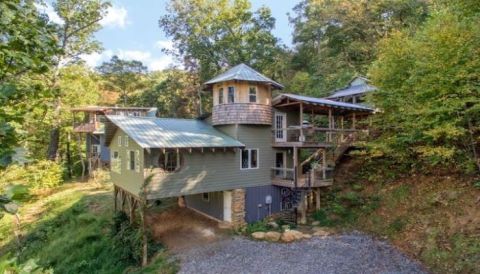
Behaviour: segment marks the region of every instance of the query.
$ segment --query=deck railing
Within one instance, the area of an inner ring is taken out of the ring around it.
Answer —
[[[295,185],[295,172],[293,168],[282,168],[272,167],[272,182],[277,185],[288,187],[317,187],[330,185],[333,178],[333,168],[329,167],[324,167],[320,166],[305,173],[297,176],[297,182]]]
[[[359,130],[351,129],[337,129],[325,128],[306,126],[291,126],[286,128],[276,129],[273,130],[273,136],[275,143],[294,143],[298,142],[305,143],[311,143],[340,144],[354,141]]]

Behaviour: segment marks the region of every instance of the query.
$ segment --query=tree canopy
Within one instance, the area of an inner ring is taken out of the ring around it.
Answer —
[[[251,10],[251,3],[247,0],[222,0],[218,1],[208,0],[173,0],[168,3],[167,14],[161,17],[159,23],[160,27],[168,37],[171,37],[178,52],[175,53],[183,62],[186,69],[192,71],[198,71],[200,78],[202,82],[211,78],[226,67],[236,65],[240,63],[245,63],[273,77],[274,73],[274,65],[283,50],[279,44],[279,40],[271,33],[275,25],[275,20],[272,16],[269,8],[263,7],[253,12]]]

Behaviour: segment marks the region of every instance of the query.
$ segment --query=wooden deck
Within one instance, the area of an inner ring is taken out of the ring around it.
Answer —
[[[333,179],[329,179],[321,180],[319,179],[312,181],[310,185],[309,186],[308,182],[306,178],[300,178],[297,183],[297,187],[301,188],[316,187],[324,187],[331,186],[333,183]],[[295,187],[294,181],[292,180],[274,178],[272,180],[272,184],[278,186],[283,187],[287,187],[291,188]]]

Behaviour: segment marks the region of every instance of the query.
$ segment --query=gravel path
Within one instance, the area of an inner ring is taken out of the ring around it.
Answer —
[[[226,273],[230,274],[239,273],[404,273],[426,273],[419,264],[411,260],[388,244],[363,234],[353,233],[323,238],[315,237],[311,239],[288,244],[253,241],[242,237],[235,237],[186,250],[177,255],[181,262],[181,268],[180,273]]]

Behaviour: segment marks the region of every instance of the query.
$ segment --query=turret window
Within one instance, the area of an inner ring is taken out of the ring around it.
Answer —
[[[224,104],[224,96],[223,92],[224,94],[223,88],[220,88],[218,92],[219,92],[218,97],[218,104]]]
[[[249,102],[252,103],[256,103],[257,101],[257,91],[256,87],[250,87],[249,90]]]
[[[235,88],[231,86],[229,87],[228,88],[228,103],[234,103],[235,101]]]

